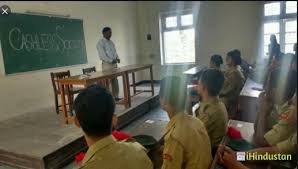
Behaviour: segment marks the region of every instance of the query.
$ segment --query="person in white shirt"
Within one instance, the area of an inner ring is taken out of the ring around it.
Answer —
[[[112,35],[112,31],[110,27],[104,27],[102,31],[103,37],[103,38],[99,40],[96,46],[98,51],[98,54],[100,58],[102,61],[102,68],[103,70],[107,70],[115,68],[117,68],[117,63],[120,63],[120,60],[116,51],[114,43],[110,40],[110,39]],[[111,82],[112,93],[116,101],[118,101],[120,100],[119,95],[119,87],[117,78],[113,78]]]

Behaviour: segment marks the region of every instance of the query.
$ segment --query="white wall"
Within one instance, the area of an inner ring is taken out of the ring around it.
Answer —
[[[27,10],[49,11],[53,13],[71,14],[71,18],[76,18],[83,19],[86,47],[88,60],[88,64],[43,70],[29,72],[6,76],[2,74],[0,76],[0,121],[29,111],[35,111],[41,108],[48,107],[54,107],[54,96],[50,78],[50,72],[63,71],[69,69],[72,74],[80,74],[82,68],[95,65],[99,71],[101,68],[101,63],[98,57],[95,45],[101,36],[101,29],[105,26],[111,26],[113,33],[112,39],[115,43],[117,50],[122,62],[119,66],[130,64],[137,63],[137,57],[138,53],[136,29],[136,2],[86,2],[73,2],[59,1],[55,2],[49,1],[25,2],[1,1],[0,6],[4,4],[8,5],[13,12],[23,13]],[[3,73],[3,69],[2,51],[0,54],[0,69]]]
[[[195,46],[196,50],[196,55],[199,65],[207,65],[212,54],[220,54],[224,57],[228,50],[238,48],[242,53],[243,58],[251,62],[257,57],[258,47],[258,40],[261,23],[261,12],[262,6],[260,2],[248,1],[236,2],[232,1],[224,2],[216,1],[218,2],[206,1],[201,2],[195,1],[194,2],[188,1],[183,2],[167,1],[142,1],[137,3],[138,24],[140,51],[140,56],[143,63],[154,63],[154,78],[158,79],[168,73],[174,72],[179,73],[194,65],[172,66],[161,66],[160,55],[159,22],[159,13],[162,12],[183,9],[190,9],[199,10],[199,14],[196,21],[196,42]],[[149,32],[153,36],[151,41],[146,40],[146,36]]]
[[[72,18],[79,18],[84,20],[84,29],[88,60],[88,64],[29,72],[7,76],[0,74],[0,121],[29,111],[35,111],[41,108],[48,107],[54,107],[54,98],[49,73],[69,69],[72,74],[80,74],[82,68],[95,65],[99,71],[101,67],[95,46],[98,40],[101,36],[100,29],[104,26],[110,26],[113,30],[113,35],[112,40],[115,42],[117,50],[122,62],[120,66],[135,63],[150,63],[154,64],[154,78],[158,79],[168,73],[174,71],[180,73],[191,65],[177,66],[161,66],[160,60],[159,35],[159,12],[187,8],[200,9],[198,18],[196,21],[197,25],[196,32],[196,54],[199,65],[204,65],[208,63],[210,55],[217,53],[224,55],[229,49],[236,48],[240,49],[245,59],[251,61],[256,57],[257,49],[258,33],[260,26],[262,6],[260,2],[190,2],[177,2],[173,1],[167,2],[155,1],[147,2],[143,1],[135,2],[111,1],[93,2],[68,2],[64,1],[25,2],[1,1],[0,5],[5,4],[10,6],[12,11],[21,13],[27,10],[42,10],[66,14],[70,14]],[[146,33],[152,34],[152,41],[146,41]],[[0,71],[3,70],[2,56],[0,51]],[[141,79],[149,79],[146,72],[141,76]]]

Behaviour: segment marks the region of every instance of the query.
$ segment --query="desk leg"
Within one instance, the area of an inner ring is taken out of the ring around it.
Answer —
[[[59,82],[61,98],[62,106],[61,104],[62,108],[62,109],[64,117],[64,123],[67,124],[68,124],[68,120],[67,111],[65,98],[64,85],[60,83]]]
[[[135,72],[132,72],[132,76],[133,84],[133,90],[134,96],[136,94],[136,90],[135,79]]]
[[[153,80],[153,76],[152,65],[150,68],[150,74],[151,84],[152,96],[154,96],[154,87]]]
[[[130,91],[128,76],[128,75],[127,71],[123,76],[123,83],[124,93],[124,97],[125,107],[127,108],[131,107],[131,104]]]

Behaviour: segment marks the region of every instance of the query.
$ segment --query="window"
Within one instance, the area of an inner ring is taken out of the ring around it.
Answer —
[[[297,20],[292,20],[294,21],[286,21],[285,24],[285,53],[294,53],[293,48],[294,45],[297,41]]]
[[[287,1],[286,4],[286,12],[287,14],[292,13],[297,13],[297,1]]]
[[[178,12],[162,13],[160,15],[160,19],[161,53],[161,62],[164,66],[164,64],[172,64],[195,63],[195,36],[194,19],[192,11],[176,11]]]
[[[268,48],[270,41],[270,37],[272,34],[276,35],[277,39],[277,41],[280,45],[281,49],[281,52],[286,53],[293,53],[293,47],[296,42],[297,44],[297,1],[276,1],[278,2],[273,2],[265,3],[264,6],[264,14],[263,37],[263,57],[268,58]]]
[[[264,6],[265,10],[263,11],[265,11],[264,15],[266,16],[279,15],[280,13],[280,2],[274,2],[276,3],[271,3],[265,4],[265,8]]]

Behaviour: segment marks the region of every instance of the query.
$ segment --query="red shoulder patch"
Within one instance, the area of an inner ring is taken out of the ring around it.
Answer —
[[[165,160],[172,161],[173,159],[171,155],[169,154],[163,154],[163,159]]]
[[[288,120],[288,114],[283,113],[280,115],[280,119],[287,120]]]

